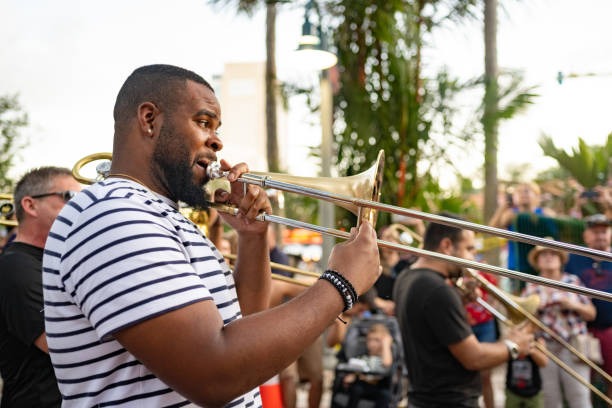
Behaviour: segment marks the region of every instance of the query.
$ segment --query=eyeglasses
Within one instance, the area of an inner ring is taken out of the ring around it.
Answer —
[[[44,197],[56,195],[60,197],[66,202],[67,202],[74,197],[77,193],[76,191],[66,190],[68,191],[52,192],[35,195],[32,195],[29,197],[34,198],[42,198]]]

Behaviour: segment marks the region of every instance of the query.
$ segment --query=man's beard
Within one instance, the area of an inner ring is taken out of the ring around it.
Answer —
[[[453,263],[451,263],[451,268],[449,268],[448,273],[448,278],[453,279],[457,279],[463,276],[464,272],[464,267],[460,265]],[[457,256],[458,250],[457,252],[454,248],[450,256],[457,258],[461,258]]]
[[[457,266],[453,265],[456,267],[449,270],[448,277],[451,279],[457,279],[463,276],[464,272],[464,268],[459,266]]]
[[[185,145],[180,143],[181,138],[176,136],[172,131],[168,130],[166,126],[162,126],[158,143],[155,148],[152,165],[154,174],[161,178],[170,194],[170,198],[176,201],[181,201],[190,206],[195,208],[204,209],[208,207],[208,203],[203,185],[199,185],[194,182],[194,175],[192,166],[189,162],[189,153]]]

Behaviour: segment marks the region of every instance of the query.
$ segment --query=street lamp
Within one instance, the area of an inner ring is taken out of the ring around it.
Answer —
[[[322,32],[320,12],[312,0],[306,4],[305,8],[304,21],[302,27],[302,34],[298,43],[297,54],[300,59],[313,69],[320,70],[324,70],[333,67],[337,62],[337,56],[333,53],[327,50],[327,38]],[[317,17],[316,23],[311,23],[311,17]]]
[[[320,89],[321,137],[321,166],[320,177],[331,177],[332,137],[333,113],[333,98],[332,89],[329,77],[329,69],[337,64],[337,56],[331,52],[327,50],[327,42],[321,26],[321,14],[312,0],[305,5],[304,22],[302,26],[302,33],[296,53],[302,62],[301,66],[308,66],[320,72]],[[332,227],[335,223],[335,209],[333,204],[322,200],[319,203],[320,221],[322,225]],[[335,242],[333,237],[324,235],[322,247],[322,262],[326,263]],[[311,20],[312,16],[318,18],[314,24]]]

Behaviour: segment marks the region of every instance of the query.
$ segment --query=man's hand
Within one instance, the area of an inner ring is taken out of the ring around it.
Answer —
[[[518,345],[519,350],[519,354],[522,358],[527,355],[532,351],[534,339],[533,330],[532,326],[528,324],[523,324],[523,325],[512,327],[508,332],[506,338],[514,342]]]
[[[381,274],[380,259],[377,243],[376,233],[370,223],[363,220],[358,230],[352,227],[350,239],[334,246],[328,261],[328,269],[335,270],[345,276],[351,283],[359,295],[362,294],[370,288]]]
[[[234,206],[239,210],[236,216],[221,213],[222,218],[233,228],[239,233],[247,232],[248,233],[266,233],[268,223],[257,221],[256,218],[261,212],[272,214],[272,208],[266,193],[261,187],[242,183],[236,181],[240,175],[249,171],[248,166],[244,163],[240,163],[232,167],[226,160],[220,160],[221,169],[229,172],[226,179],[230,182],[231,192],[219,191],[215,194],[215,202],[219,202]]]
[[[477,301],[478,298],[482,297],[482,291],[479,282],[472,277],[464,273],[464,274],[458,281],[456,285],[460,295],[463,303],[465,304]]]

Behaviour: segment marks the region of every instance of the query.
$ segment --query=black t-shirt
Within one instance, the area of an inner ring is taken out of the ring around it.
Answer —
[[[509,361],[507,366],[506,387],[515,394],[527,398],[536,395],[541,389],[541,380],[539,368],[530,356],[527,357]]]
[[[44,331],[42,280],[42,263],[43,249],[19,242],[12,242],[0,256],[0,373],[4,382],[0,407],[56,407],[61,405],[61,398],[49,355],[40,350],[33,343]]]
[[[381,274],[373,286],[376,290],[378,297],[387,300],[392,300],[393,294],[393,290],[396,280],[400,273],[410,266],[416,259],[415,257],[408,257],[400,259],[392,268],[389,275]]]
[[[390,300],[392,297],[392,293],[393,287],[395,283],[395,276],[392,276],[381,274],[375,283],[374,287],[378,296],[379,297],[386,300]]]
[[[448,346],[459,342],[473,334],[468,324],[465,309],[455,289],[448,285],[442,275],[430,269],[414,269],[405,271],[396,280],[394,291],[394,299],[396,303],[396,313],[400,327],[409,379],[409,388],[408,393],[410,402],[416,406],[431,407],[477,407],[481,389],[479,372],[465,369],[449,350]]]

